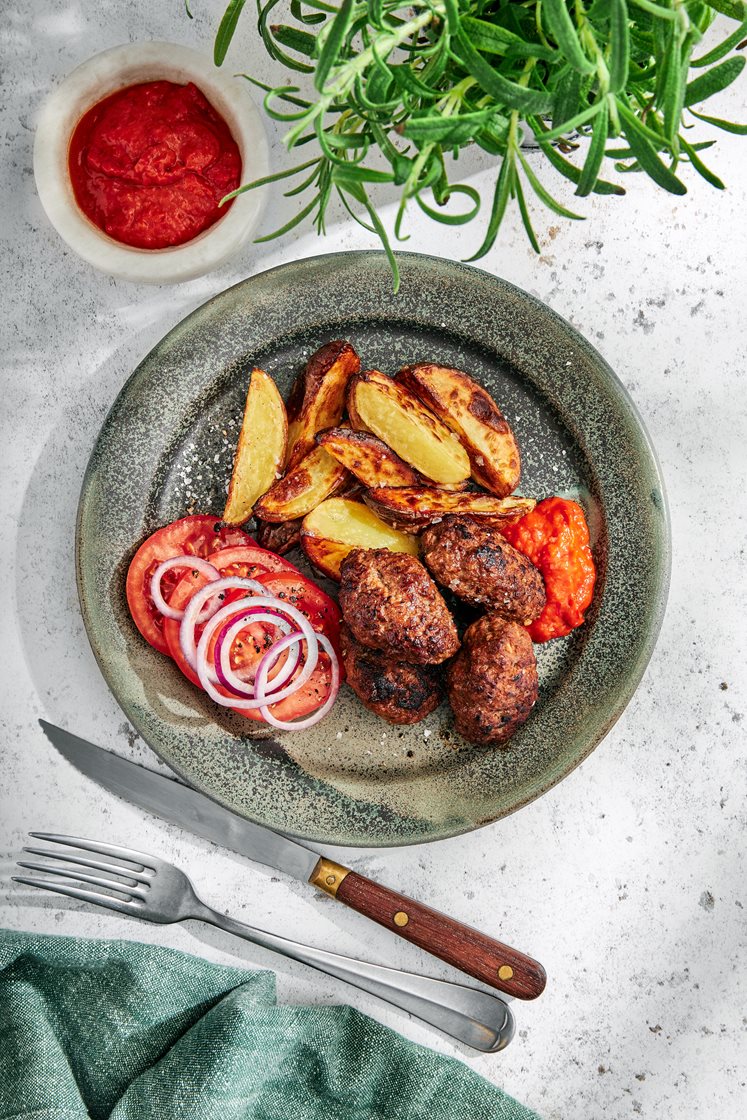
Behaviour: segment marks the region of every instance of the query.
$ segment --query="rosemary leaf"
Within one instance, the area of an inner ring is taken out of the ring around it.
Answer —
[[[699,119],[729,133],[740,135],[747,135],[747,124],[741,124],[710,116],[697,112],[691,109],[691,113]]]
[[[453,214],[432,208],[425,203],[420,195],[416,195],[416,201],[423,212],[435,220],[448,225],[462,225],[468,223],[476,217],[481,205],[480,195],[474,188],[463,184],[453,184],[448,187],[451,194],[463,194],[469,197],[473,203],[473,208],[461,214]]]
[[[519,176],[515,172],[514,185],[514,190],[517,200],[523,224],[531,245],[536,253],[540,254],[541,250],[532,226]]]
[[[608,135],[609,115],[606,101],[594,120],[592,136],[586,158],[576,192],[576,195],[581,197],[588,196],[594,188],[605,154],[605,146]]]
[[[594,63],[587,57],[583,50],[575,27],[566,4],[565,0],[544,0],[542,10],[550,31],[568,62],[581,74],[592,74],[595,69]]]
[[[507,79],[487,63],[472,45],[465,31],[461,29],[458,38],[459,51],[470,74],[474,76],[485,92],[491,95],[498,102],[526,113],[541,113],[550,112],[552,102],[549,96],[539,91],[529,89]]]
[[[707,0],[708,6],[720,13],[733,19],[743,21],[747,16],[747,5],[741,0]]]
[[[744,20],[736,30],[718,45],[701,57],[692,60],[691,66],[697,68],[710,65],[720,60],[733,49],[737,47],[740,43],[747,35],[747,20]]]
[[[687,155],[691,164],[700,175],[711,185],[717,189],[721,190],[725,190],[725,185],[700,159],[694,147],[690,145],[682,138],[680,138],[680,143],[683,150]]]
[[[225,58],[237,26],[244,5],[246,0],[230,0],[222,19],[214,42],[214,61],[216,66],[221,66]]]
[[[623,120],[623,130],[638,163],[655,182],[664,189],[674,194],[683,195],[687,193],[686,188],[660,159],[645,130],[638,119],[623,103],[619,103],[619,110]]]
[[[547,207],[560,216],[575,220],[584,220],[584,216],[577,214],[565,207],[554,199],[540,181],[523,153],[519,151],[518,156],[530,185],[535,193]]]
[[[509,199],[512,175],[513,163],[507,156],[503,161],[496,183],[488,228],[481,246],[474,255],[467,259],[470,261],[481,259],[492,247],[495,242]]]
[[[613,93],[621,93],[627,84],[630,55],[629,20],[626,0],[610,0],[610,26],[609,35],[610,47],[609,70],[609,90]]]
[[[352,16],[354,0],[344,0],[331,25],[330,30],[320,54],[314,77],[314,83],[317,90],[321,92],[324,88],[331,69],[334,64],[343,41],[348,31]]]
[[[687,85],[684,103],[686,107],[703,101],[726,88],[736,80],[744,68],[746,61],[744,57],[736,57],[727,60],[713,67]]]

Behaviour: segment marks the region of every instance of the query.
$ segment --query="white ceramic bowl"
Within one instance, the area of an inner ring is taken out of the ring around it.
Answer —
[[[269,172],[268,144],[260,114],[248,92],[246,82],[217,71],[211,59],[189,48],[169,43],[149,42],[119,46],[98,54],[74,70],[48,98],[39,114],[34,147],[34,173],[39,197],[50,220],[66,243],[84,260],[106,273],[129,281],[155,283],[179,282],[200,276],[222,265],[248,241],[260,217],[265,192],[262,188],[239,195],[224,217],[188,243],[168,249],[150,250],[127,246],[109,237],[83,214],[75,201],[68,169],[68,145],[76,124],[90,107],[115,91],[134,84],[161,79],[179,83],[194,82],[227,123],[239,147],[242,160],[242,183],[263,177]]]

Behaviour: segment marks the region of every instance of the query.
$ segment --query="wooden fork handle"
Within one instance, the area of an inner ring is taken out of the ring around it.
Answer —
[[[516,950],[450,917],[385,887],[346,868],[322,857],[314,869],[310,882],[354,910],[384,926],[399,936],[474,978],[509,995],[525,1000],[534,999],[542,993],[546,983],[546,974],[541,964]]]

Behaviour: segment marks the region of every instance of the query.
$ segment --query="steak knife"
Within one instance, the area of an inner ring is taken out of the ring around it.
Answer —
[[[41,719],[43,732],[63,757],[88,777],[120,797],[205,839],[306,882],[468,975],[511,996],[529,1000],[540,996],[547,979],[542,965],[518,951],[458,921],[375,882],[281,834],[240,817],[185,784],[144,768]]]

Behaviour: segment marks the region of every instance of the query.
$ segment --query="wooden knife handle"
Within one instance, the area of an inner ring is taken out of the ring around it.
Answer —
[[[543,992],[546,982],[546,974],[541,964],[529,957],[448,916],[398,893],[322,857],[310,878],[310,882],[346,905],[470,976],[507,994],[522,999],[534,999]]]

